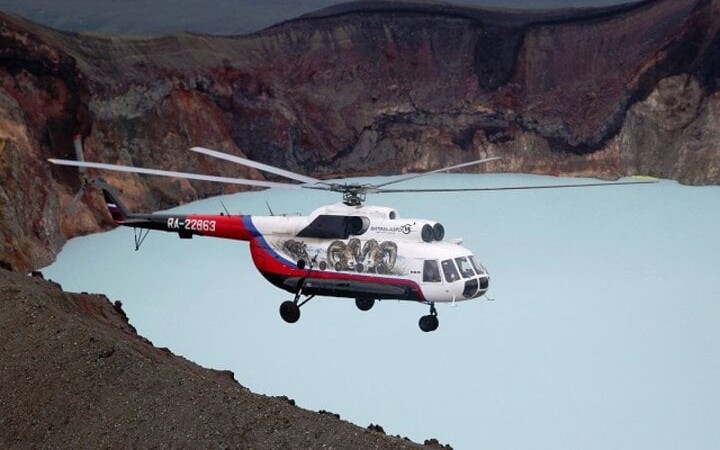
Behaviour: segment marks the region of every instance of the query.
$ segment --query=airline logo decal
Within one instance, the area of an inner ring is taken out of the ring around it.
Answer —
[[[405,224],[405,225],[393,227],[377,226],[371,226],[370,231],[378,233],[391,233],[389,234],[401,233],[406,235],[412,233],[412,226],[409,224]]]

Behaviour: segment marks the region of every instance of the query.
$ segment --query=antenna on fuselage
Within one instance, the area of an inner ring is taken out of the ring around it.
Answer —
[[[265,201],[266,205],[269,211],[271,216],[275,216],[274,212],[273,211],[270,206],[269,202],[266,199]]]
[[[225,204],[223,203],[225,202],[220,201],[221,204],[224,210],[227,215],[231,215],[228,209],[227,209]]]

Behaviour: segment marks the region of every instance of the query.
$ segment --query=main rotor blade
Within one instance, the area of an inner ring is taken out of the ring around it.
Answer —
[[[607,187],[624,185],[647,184],[655,184],[659,181],[626,181],[623,182],[589,183],[573,184],[551,185],[519,186],[480,188],[450,188],[406,189],[379,189],[373,193],[426,193],[459,192],[494,191],[517,190],[530,190],[545,189],[568,188],[601,187]]]
[[[91,168],[114,171],[171,177],[231,184],[265,187],[300,188],[302,185],[254,180],[207,175],[145,168],[111,164],[88,162],[82,162],[73,160],[51,159],[47,160],[53,164],[69,166]]]
[[[401,178],[374,186],[376,188],[381,188],[388,185],[406,181],[442,172],[449,171],[469,166],[481,164],[497,160],[502,159],[501,157],[491,157],[484,159],[473,161],[451,166],[446,167],[416,174],[409,175]]]
[[[191,151],[207,155],[216,158],[232,162],[267,172],[282,176],[287,178],[305,183],[314,184],[328,184],[321,180],[286,170],[233,155],[202,147],[191,147]]]

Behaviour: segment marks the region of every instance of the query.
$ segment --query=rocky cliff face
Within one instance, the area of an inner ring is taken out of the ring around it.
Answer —
[[[173,354],[167,349],[157,348],[136,333],[118,302],[112,304],[104,296],[65,293],[57,286],[40,279],[10,272],[0,268],[0,447],[5,448],[108,448],[131,447],[154,448],[237,448],[270,449],[345,448],[381,449],[446,448],[433,439],[426,440],[428,447],[422,447],[402,438],[386,436],[376,424],[364,429],[341,419],[334,413],[308,411],[295,406],[293,400],[254,394],[235,381],[232,372],[206,369]]]
[[[643,173],[702,185],[719,183],[718,106],[720,81],[720,0],[656,0],[628,6],[579,11],[520,12],[463,8],[428,3],[358,2],[320,11],[248,36],[228,37],[181,35],[150,39],[91,36],[58,32],[9,16],[0,16],[0,234],[0,257],[22,270],[48,263],[67,237],[108,225],[99,196],[89,192],[72,218],[62,213],[80,184],[73,169],[48,167],[45,157],[73,158],[71,135],[79,132],[85,139],[86,159],[234,176],[261,177],[256,173],[191,154],[185,148],[201,144],[315,176],[393,173],[428,169],[491,155],[504,156],[502,161],[475,169],[609,177]],[[107,180],[121,187],[131,207],[154,209],[226,191],[228,186],[106,173]]]

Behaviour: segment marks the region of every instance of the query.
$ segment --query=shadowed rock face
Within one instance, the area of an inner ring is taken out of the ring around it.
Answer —
[[[83,134],[87,159],[233,176],[260,177],[257,173],[187,153],[187,146],[204,145],[315,176],[385,174],[429,169],[491,155],[504,156],[502,161],[475,169],[611,177],[638,173],[673,178],[690,183],[719,183],[718,92],[720,72],[720,0],[663,0],[610,8],[526,13],[501,10],[482,10],[429,3],[359,2],[326,9],[245,37],[181,35],[150,39],[91,36],[56,32],[10,16],[0,16],[0,166],[4,183],[0,186],[2,246],[2,258],[23,269],[48,263],[67,236],[90,232],[108,223],[98,194],[88,193],[72,219],[61,213],[80,184],[72,169],[48,167],[44,159],[51,156],[73,158],[71,135]],[[230,190],[213,184],[106,174],[107,180],[122,187],[129,206],[154,209]]]

